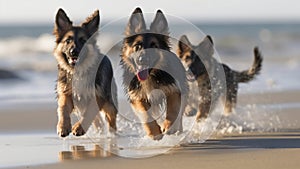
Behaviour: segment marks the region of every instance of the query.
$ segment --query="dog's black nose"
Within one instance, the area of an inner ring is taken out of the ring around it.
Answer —
[[[78,56],[79,54],[78,50],[76,48],[72,48],[71,50],[70,48],[70,52],[71,56]]]

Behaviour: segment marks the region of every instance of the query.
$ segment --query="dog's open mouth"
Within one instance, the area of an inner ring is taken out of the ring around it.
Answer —
[[[68,60],[70,65],[75,66],[78,60],[78,57],[70,57]]]
[[[148,66],[138,66],[137,69],[137,74],[136,74],[139,81],[143,81],[147,79],[149,75],[149,70]]]
[[[186,73],[187,80],[191,82],[195,81],[195,77],[193,73],[189,70],[187,70]]]

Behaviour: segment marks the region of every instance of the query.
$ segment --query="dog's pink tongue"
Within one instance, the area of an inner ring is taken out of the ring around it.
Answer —
[[[144,69],[146,70],[143,70],[137,73],[137,76],[139,81],[143,81],[147,79],[149,74],[149,73],[148,69]]]

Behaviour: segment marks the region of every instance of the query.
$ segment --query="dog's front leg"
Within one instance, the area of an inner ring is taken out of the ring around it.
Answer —
[[[163,132],[167,134],[174,134],[177,132],[182,132],[182,118],[183,104],[181,101],[181,94],[177,92],[175,92],[167,97],[167,109],[166,118],[163,124]]]
[[[58,117],[57,132],[59,136],[64,137],[68,136],[71,131],[71,125],[70,112],[71,114],[74,107],[73,104],[72,97],[71,95],[59,94],[58,97],[58,107],[57,109]]]
[[[161,140],[163,136],[160,127],[156,121],[152,116],[152,114],[149,110],[151,107],[150,103],[140,100],[132,100],[131,103],[131,105],[137,115],[143,124],[143,126],[148,136],[154,140]]]
[[[196,115],[196,121],[199,122],[202,120],[200,119],[206,119],[208,116],[213,104],[212,100],[213,94],[211,91],[212,90],[203,90],[200,94],[201,97],[199,105],[199,109]],[[215,95],[214,97],[216,97]]]
[[[89,101],[87,101],[87,105],[83,108],[81,107],[77,107],[77,109],[81,112],[82,116],[82,117],[77,123],[76,122],[72,128],[72,131],[73,135],[77,136],[81,136],[85,134],[98,113],[99,113],[99,109],[97,104],[96,99],[89,99]]]

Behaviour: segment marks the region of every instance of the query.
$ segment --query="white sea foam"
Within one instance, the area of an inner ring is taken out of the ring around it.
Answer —
[[[6,38],[0,40],[0,57],[17,56],[21,54],[25,54],[30,53],[30,54],[41,53],[47,53],[51,52],[54,48],[54,36],[50,34],[43,34],[36,38],[32,37],[21,36]]]

